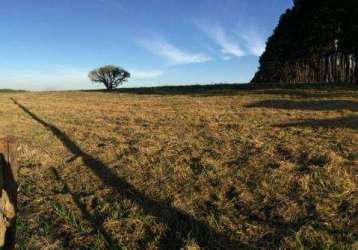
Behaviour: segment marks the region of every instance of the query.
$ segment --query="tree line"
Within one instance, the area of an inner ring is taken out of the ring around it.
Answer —
[[[275,29],[273,35],[268,39],[266,49],[260,59],[260,64],[259,69],[252,81],[255,83],[272,83],[276,82],[283,83],[319,82],[324,83],[337,82],[358,83],[358,0],[294,0],[294,7],[286,11],[281,17],[278,25]]]

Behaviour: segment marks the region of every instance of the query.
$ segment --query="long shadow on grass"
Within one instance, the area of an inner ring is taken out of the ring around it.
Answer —
[[[107,233],[103,227],[103,221],[99,221],[94,219],[94,217],[88,210],[85,205],[81,201],[80,196],[72,191],[68,185],[63,179],[55,168],[50,168],[56,180],[60,182],[63,186],[64,187],[63,192],[71,195],[71,197],[73,201],[81,212],[82,217],[90,223],[92,227],[96,229],[97,233],[99,233],[104,239],[108,248],[108,249],[119,250],[123,249],[122,247],[118,245],[112,237]]]
[[[306,97],[327,97],[348,96],[354,97],[358,94],[357,92],[345,93],[348,91],[358,91],[358,86],[354,84],[308,83],[296,84],[275,83],[255,84],[247,83],[235,84],[215,83],[217,84],[202,85],[167,86],[134,88],[122,88],[110,91],[106,90],[81,90],[85,92],[99,92],[115,94],[126,93],[124,94],[147,95],[184,95],[200,97],[207,96],[224,96],[237,95],[240,91],[253,90],[255,94],[267,94],[290,95]],[[313,90],[325,91],[327,93],[309,93]],[[338,94],[337,91],[341,91],[342,93]]]
[[[334,128],[347,128],[357,130],[358,128],[358,116],[351,116],[347,117],[342,117],[330,119],[310,119],[301,121],[297,121],[285,124],[280,124],[276,126],[278,127],[284,128],[287,127],[313,127]]]
[[[286,84],[282,83],[264,84],[233,84],[217,83],[219,84],[201,85],[171,86],[150,87],[132,88],[122,88],[110,91],[106,90],[83,90],[83,92],[99,92],[111,94],[122,94],[120,93],[139,95],[163,95],[167,96],[176,95],[183,95],[197,97],[222,96],[229,96],[241,94],[244,94],[248,91],[252,91],[253,94],[287,95],[291,95],[297,97],[310,97],[314,98],[319,97],[357,97],[358,93],[356,92],[358,89],[357,85],[349,84],[320,84],[316,83],[302,84]],[[323,91],[325,92],[318,93],[317,91]],[[352,91],[349,93],[346,91]]]
[[[245,106],[248,108],[266,108],[277,109],[300,110],[324,111],[334,110],[349,110],[354,112],[358,111],[358,101],[342,100],[321,100],[297,101],[289,100],[283,99],[285,100],[267,100],[261,101],[247,105]]]
[[[297,89],[291,88],[293,89],[269,89],[252,92],[252,94],[259,95],[269,95],[288,96],[296,98],[358,98],[358,87],[356,91],[348,89],[346,90],[339,90],[341,89],[335,90],[323,89],[316,91],[318,90],[311,90]]]
[[[228,96],[237,95],[240,90],[249,90],[255,87],[251,84],[213,84],[211,85],[199,85],[177,86],[169,86],[153,87],[131,88],[122,88],[110,91],[106,90],[83,90],[83,92],[98,92],[112,94],[122,94],[145,95],[159,95],[163,96],[180,95],[192,96],[196,97],[217,96]]]
[[[157,218],[161,223],[166,224],[167,228],[166,234],[162,237],[160,247],[163,249],[181,249],[184,245],[184,241],[189,237],[194,239],[200,247],[207,249],[236,249],[244,246],[237,241],[231,239],[203,222],[196,219],[191,215],[182,210],[173,207],[161,201],[154,200],[142,193],[124,179],[118,176],[107,166],[101,161],[86,153],[73,141],[65,133],[55,126],[46,122],[30,111],[24,106],[19,103],[14,99],[12,99],[15,104],[35,120],[55,135],[72,154],[82,158],[83,163],[96,175],[102,180],[104,184],[115,189],[121,195],[138,205],[144,212]]]

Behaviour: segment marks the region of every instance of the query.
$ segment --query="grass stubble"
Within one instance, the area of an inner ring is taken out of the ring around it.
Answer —
[[[19,194],[18,249],[221,249],[255,248],[268,249],[278,248],[299,249],[358,249],[358,93],[356,89],[342,89],[324,90],[303,89],[299,90],[234,90],[202,94],[151,94],[87,92],[0,93],[0,130],[2,135],[11,134],[18,136],[18,146],[20,189]],[[26,113],[19,105],[33,114]],[[16,99],[17,106],[10,98]]]

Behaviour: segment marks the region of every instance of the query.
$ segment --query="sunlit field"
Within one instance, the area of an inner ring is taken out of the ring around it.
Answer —
[[[19,210],[17,228],[17,249],[225,249],[258,248],[320,249],[332,247],[350,249],[358,246],[358,88],[324,89],[264,89],[260,90],[214,89],[203,91],[158,91],[78,92],[0,93],[0,135],[15,135],[18,141],[19,175]]]

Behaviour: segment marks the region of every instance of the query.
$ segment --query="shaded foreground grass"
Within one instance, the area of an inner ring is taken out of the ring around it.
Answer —
[[[10,93],[0,94],[1,131],[19,136],[20,188],[19,249],[179,249],[302,248],[313,249],[336,248],[355,249],[358,241],[358,205],[357,178],[358,174],[357,93],[355,89],[333,89],[329,90],[309,89],[269,89],[261,90],[230,89],[191,95],[174,94],[168,95],[124,93],[86,92]]]
[[[101,179],[105,185],[115,189],[123,197],[130,200],[140,206],[143,211],[154,216],[167,225],[168,228],[161,240],[160,245],[164,248],[171,248],[180,249],[184,244],[183,239],[189,234],[198,242],[199,246],[205,246],[209,245],[214,248],[226,248],[240,247],[223,234],[216,231],[204,223],[197,220],[194,217],[179,209],[174,208],[161,201],[156,201],[146,196],[130,184],[123,179],[119,177],[101,161],[82,151],[82,149],[63,132],[53,125],[45,122],[14,99],[11,100],[33,119],[52,132],[74,156],[82,158],[83,163]],[[82,213],[90,220],[90,214],[81,209]],[[76,204],[79,204],[78,198],[74,198]],[[65,184],[66,190],[68,191],[67,183]],[[107,240],[112,242],[107,235]],[[104,230],[100,229],[101,233]],[[83,207],[81,204],[79,207]]]

